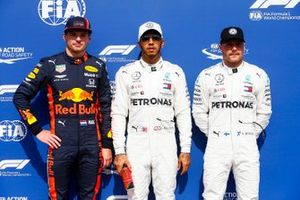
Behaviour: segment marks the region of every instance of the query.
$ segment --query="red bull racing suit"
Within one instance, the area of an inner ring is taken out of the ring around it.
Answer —
[[[61,146],[57,149],[48,148],[48,173],[49,195],[51,199],[65,199],[71,176],[71,171],[75,169],[77,173],[78,184],[80,188],[78,199],[94,199],[98,192],[100,186],[101,176],[101,147],[106,148],[112,148],[112,143],[110,125],[110,113],[111,99],[110,86],[108,77],[104,62],[97,58],[86,54],[81,59],[73,59],[64,52],[53,56],[42,59],[28,75],[16,91],[14,98],[14,103],[26,124],[33,134],[37,135],[42,129],[32,111],[30,102],[41,88],[46,88],[48,97],[50,116],[50,125],[51,133],[56,134],[61,140]]]
[[[149,65],[141,59],[120,68],[116,75],[115,84],[115,93],[112,103],[112,120],[113,142],[116,154],[126,154],[132,167],[132,175],[135,188],[133,199],[137,199],[141,200],[148,199],[148,187],[152,179],[156,199],[175,199],[174,193],[176,185],[177,163],[177,147],[175,135],[175,117],[179,133],[181,152],[189,153],[191,144],[191,123],[190,102],[184,73],[180,67],[170,63],[161,59],[155,64]],[[127,141],[125,145],[126,117],[129,116],[127,127]]]
[[[207,144],[204,157],[204,175],[203,179],[204,185],[204,190],[203,197],[207,200],[222,200],[225,192],[227,179],[232,168],[236,183],[236,188],[238,195],[238,199],[245,200],[257,200],[259,188],[259,153],[256,140],[259,135],[268,124],[271,113],[271,96],[269,79],[265,71],[244,61],[239,67],[234,69],[227,67],[224,63],[220,63],[202,71],[196,80],[193,99],[193,115],[196,124],[200,129],[208,138]]]

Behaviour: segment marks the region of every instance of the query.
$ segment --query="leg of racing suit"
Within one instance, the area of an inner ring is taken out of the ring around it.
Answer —
[[[208,139],[207,146],[205,151],[204,160],[204,172],[203,177],[204,189],[203,196],[204,200],[223,200],[230,171],[232,166],[232,162],[233,156],[226,148],[230,144],[228,138],[218,136],[214,134],[209,134]]]
[[[89,147],[80,147],[80,151],[78,167],[78,179],[79,190],[78,199],[81,200],[89,200],[94,199],[100,188],[100,185],[92,185],[91,186],[91,182],[96,184],[98,183],[99,184],[101,179],[101,174],[99,156],[99,150],[93,146]]]
[[[57,149],[49,149],[48,152],[48,176],[49,194],[49,198],[52,200],[63,200],[67,199],[67,193],[69,189],[69,184],[71,179],[71,175],[73,171],[76,158],[77,150],[68,148],[61,147]]]
[[[234,161],[233,166],[233,172],[236,183],[236,189],[238,197],[239,200],[258,200],[259,190],[259,166],[260,168],[259,159],[259,154],[255,138],[253,138],[253,145],[248,145],[249,150],[247,151],[252,152],[253,152],[253,154],[249,154],[249,152],[246,156],[241,150],[240,155],[237,155]]]
[[[134,200],[146,200],[148,199],[149,189],[149,185],[151,181],[151,163],[150,161],[151,157],[150,150],[149,148],[145,148],[147,144],[148,139],[146,134],[142,132],[138,132],[136,133],[131,130],[128,134],[127,145],[127,155],[129,160],[132,167],[132,176],[134,183],[134,196],[131,198]]]
[[[156,199],[169,200],[175,200],[175,197],[174,192],[176,188],[177,163],[177,157],[176,152],[178,151],[172,151],[174,152],[163,153],[154,158],[152,162],[154,167],[152,168],[153,184],[154,191],[156,198]],[[168,151],[167,149],[163,149],[163,150]]]
[[[152,176],[152,181],[156,199],[163,200],[174,200],[175,198],[174,192],[176,187],[177,163],[177,152],[176,139],[175,139],[173,129],[171,129],[170,132],[166,131],[144,132],[141,131],[137,132],[129,132],[127,143],[127,155],[132,167],[132,176],[135,184],[133,200],[147,200],[149,192],[149,185],[151,181],[151,174]]]

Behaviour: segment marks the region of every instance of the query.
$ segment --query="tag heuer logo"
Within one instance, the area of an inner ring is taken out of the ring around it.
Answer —
[[[64,72],[66,69],[66,65],[64,64],[60,64],[62,65],[56,65],[55,67],[55,71],[59,72],[60,73]]]

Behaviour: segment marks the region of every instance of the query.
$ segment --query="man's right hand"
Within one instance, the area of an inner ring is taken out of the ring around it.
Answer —
[[[43,130],[35,136],[42,142],[46,144],[52,148],[55,148],[56,149],[60,147],[61,146],[60,142],[61,144],[61,139],[59,137],[47,130]]]
[[[120,174],[120,173],[122,169],[124,164],[126,164],[131,171],[131,166],[127,157],[126,154],[119,154],[115,156],[114,163],[116,169],[119,174]]]

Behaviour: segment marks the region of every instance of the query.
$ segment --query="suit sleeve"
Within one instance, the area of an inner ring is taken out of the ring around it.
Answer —
[[[185,153],[189,153],[190,152],[192,131],[191,132],[192,127],[191,118],[190,99],[184,72],[180,69],[178,82],[176,86],[174,97],[174,106],[175,114],[177,125],[179,132],[179,136],[180,142],[181,152]]]
[[[206,83],[208,83],[204,80],[206,76],[204,72],[201,72],[197,78],[196,82],[195,82],[193,98],[192,112],[195,123],[203,133],[207,136],[208,136],[208,132],[209,104],[209,92],[207,86],[206,88]]]
[[[103,62],[102,69],[102,73],[100,78],[99,87],[99,98],[100,104],[101,124],[100,131],[101,133],[102,147],[105,148],[113,149],[112,143],[111,122],[110,113],[111,115],[111,91],[110,84],[107,71],[104,63]]]
[[[47,78],[48,72],[46,71],[50,69],[48,69],[47,60],[43,59],[36,65],[36,66],[27,76],[19,86],[16,91],[14,95],[13,100],[14,104],[22,118],[22,120],[33,134],[36,135],[41,131],[42,131],[42,127],[39,125],[38,120],[32,111],[31,105],[31,101],[36,95],[39,91],[41,89],[46,85],[48,81],[48,76]]]
[[[128,115],[128,108],[129,110],[128,101],[128,96],[126,83],[125,76],[127,72],[123,69],[122,68],[116,73],[115,80],[115,93],[113,97],[112,106],[112,125],[113,139],[113,143],[116,154],[125,154],[125,139],[126,139],[125,135],[126,127],[126,119]]]
[[[260,87],[258,91],[257,98],[256,120],[256,124],[257,123],[262,127],[256,126],[256,132],[257,138],[262,131],[262,128],[265,129],[269,123],[269,119],[270,119],[272,113],[271,102],[271,96],[270,81],[268,75],[263,71],[260,75]]]

